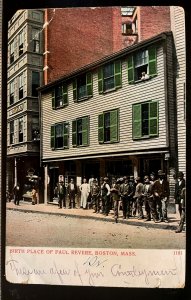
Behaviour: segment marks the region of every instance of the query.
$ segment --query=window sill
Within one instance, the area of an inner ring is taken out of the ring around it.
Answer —
[[[79,148],[88,147],[89,145],[90,144],[86,145],[73,145],[73,148]]]
[[[113,88],[111,89],[110,89],[103,91],[103,94],[106,94],[117,90],[117,88]]]
[[[110,144],[119,143],[119,141],[109,141],[105,142],[99,142],[99,144]]]
[[[65,105],[64,105],[52,108],[54,110],[58,110],[66,107],[67,106],[69,105],[67,104]]]
[[[139,137],[136,138],[133,138],[133,141],[142,140],[147,139],[156,138],[160,136],[158,135],[147,136],[149,135],[145,136]]]
[[[61,150],[65,150],[70,148],[68,147],[61,147],[59,148],[51,148],[52,151]]]
[[[74,100],[75,103],[79,103],[87,100],[92,97],[94,96],[84,96],[84,97]]]
[[[136,84],[141,82],[145,82],[152,79],[153,78],[157,76],[157,73],[156,75],[150,76],[148,77],[150,78],[136,80],[129,83],[130,84]]]

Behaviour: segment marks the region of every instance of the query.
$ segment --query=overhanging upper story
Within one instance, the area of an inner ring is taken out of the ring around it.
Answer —
[[[41,157],[43,161],[62,159],[70,159],[110,155],[140,153],[162,153],[171,150],[171,144],[175,143],[175,134],[173,128],[173,120],[170,116],[174,115],[174,95],[173,44],[171,32],[166,32],[146,41],[134,45],[73,72],[39,89],[41,112]]]

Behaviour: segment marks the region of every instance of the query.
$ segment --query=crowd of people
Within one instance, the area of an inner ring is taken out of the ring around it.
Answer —
[[[133,218],[143,219],[147,222],[152,220],[156,223],[163,222],[169,223],[167,211],[169,200],[170,191],[169,187],[169,183],[166,178],[166,174],[160,169],[156,174],[152,172],[150,175],[145,175],[142,181],[140,177],[128,176],[130,177],[125,176],[121,178],[112,178],[110,181],[108,177],[101,177],[99,181],[95,177],[90,178],[88,183],[85,177],[82,184],[78,187],[72,178],[65,191],[64,182],[59,182],[56,188],[56,192],[58,197],[58,202],[59,208],[66,207],[66,192],[69,199],[69,208],[76,208],[76,196],[80,191],[80,208],[85,209],[93,209],[93,213],[100,213],[107,217],[112,210],[114,213],[114,219],[117,224],[119,216],[119,211],[122,210],[123,219]],[[175,185],[175,200],[176,206],[180,214],[180,224],[176,231],[177,233],[182,231],[185,220],[185,181],[183,172],[178,172]],[[144,207],[145,213],[143,210]]]

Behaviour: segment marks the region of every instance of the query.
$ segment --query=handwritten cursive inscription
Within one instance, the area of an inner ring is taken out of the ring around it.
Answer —
[[[144,263],[142,266],[133,264],[131,265],[129,261],[125,261],[125,264],[117,263],[113,264],[111,260],[100,257],[96,255],[83,258],[77,261],[64,262],[58,263],[58,261],[52,260],[50,259],[48,264],[42,267],[36,267],[35,263],[31,266],[27,263],[21,262],[17,259],[13,259],[7,260],[6,265],[7,274],[11,274],[12,278],[14,278],[16,282],[22,282],[22,280],[30,279],[33,283],[38,283],[38,279],[41,278],[45,282],[58,283],[62,285],[67,285],[72,283],[77,285],[98,286],[106,285],[108,282],[108,277],[113,283],[113,280],[122,286],[133,285],[133,282],[138,282],[137,279],[145,282],[144,286],[149,286],[153,283],[153,279],[161,280],[163,278],[171,280],[179,275],[177,267],[171,268],[148,268],[144,267]]]
[[[130,277],[134,278],[144,276],[145,281],[146,285],[149,285],[149,277],[160,276],[168,276],[170,275],[177,276],[177,270],[176,268],[170,269],[152,270],[147,270],[145,269],[139,270],[134,266],[133,265],[132,269],[126,269],[120,264],[114,264],[111,268],[111,272],[112,276],[117,277],[125,278],[126,277]]]

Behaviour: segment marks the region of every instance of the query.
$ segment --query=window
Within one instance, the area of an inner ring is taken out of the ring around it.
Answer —
[[[89,117],[84,117],[72,121],[72,143],[73,147],[80,146],[85,146],[89,145]]]
[[[65,84],[61,84],[57,86],[52,90],[52,107],[53,109],[61,107],[68,105],[68,94],[67,85]]]
[[[10,124],[10,144],[13,144],[14,142],[14,121],[11,121]]]
[[[73,83],[73,98],[75,102],[86,99],[92,96],[93,95],[92,78],[92,74],[90,73],[88,73],[78,77]]]
[[[132,16],[134,12],[135,8],[136,7],[131,6],[127,6],[125,7],[121,7],[121,15],[124,16]]]
[[[63,122],[51,126],[51,148],[54,149],[61,149],[68,148],[69,146],[69,125],[67,122]]]
[[[103,113],[98,116],[98,139],[99,143],[105,143],[110,142],[110,143],[119,141],[119,110],[117,109],[115,110],[114,110],[106,112]]]
[[[35,71],[32,71],[32,96],[37,97],[38,97],[38,91],[36,90],[40,85],[40,73]]]
[[[14,81],[10,82],[10,86],[9,89],[10,87],[9,98],[9,103],[11,106],[14,102]]]
[[[19,34],[19,57],[23,52],[23,44],[24,40],[23,29]]]
[[[98,70],[98,87],[99,93],[102,93],[106,91],[110,91],[110,90],[119,88],[122,86],[121,79],[121,62],[119,61],[112,63],[106,65]]]
[[[147,137],[153,137],[158,136],[158,103],[157,101],[153,101],[151,102],[147,102],[133,105],[133,139],[137,139]]]
[[[19,142],[23,142],[23,118],[21,118],[18,120],[19,124]]]
[[[126,35],[130,35],[133,34],[132,24],[130,23],[126,23],[122,24],[122,34]]]
[[[40,140],[40,136],[39,123],[39,118],[37,117],[33,117],[32,120],[32,140]]]
[[[23,98],[23,82],[24,74],[22,73],[19,77],[19,100]]]
[[[32,51],[36,53],[39,53],[40,51],[40,33],[39,29],[37,29],[33,28],[32,31]]]
[[[138,52],[134,55],[129,56],[128,59],[128,79],[129,83],[133,83],[135,81],[152,77],[157,75],[157,68],[156,51],[156,47],[152,47],[147,50],[142,50]],[[143,79],[143,73],[147,75]]]
[[[15,58],[14,57],[14,53],[15,41],[14,41],[10,43],[10,64],[13,63]]]

